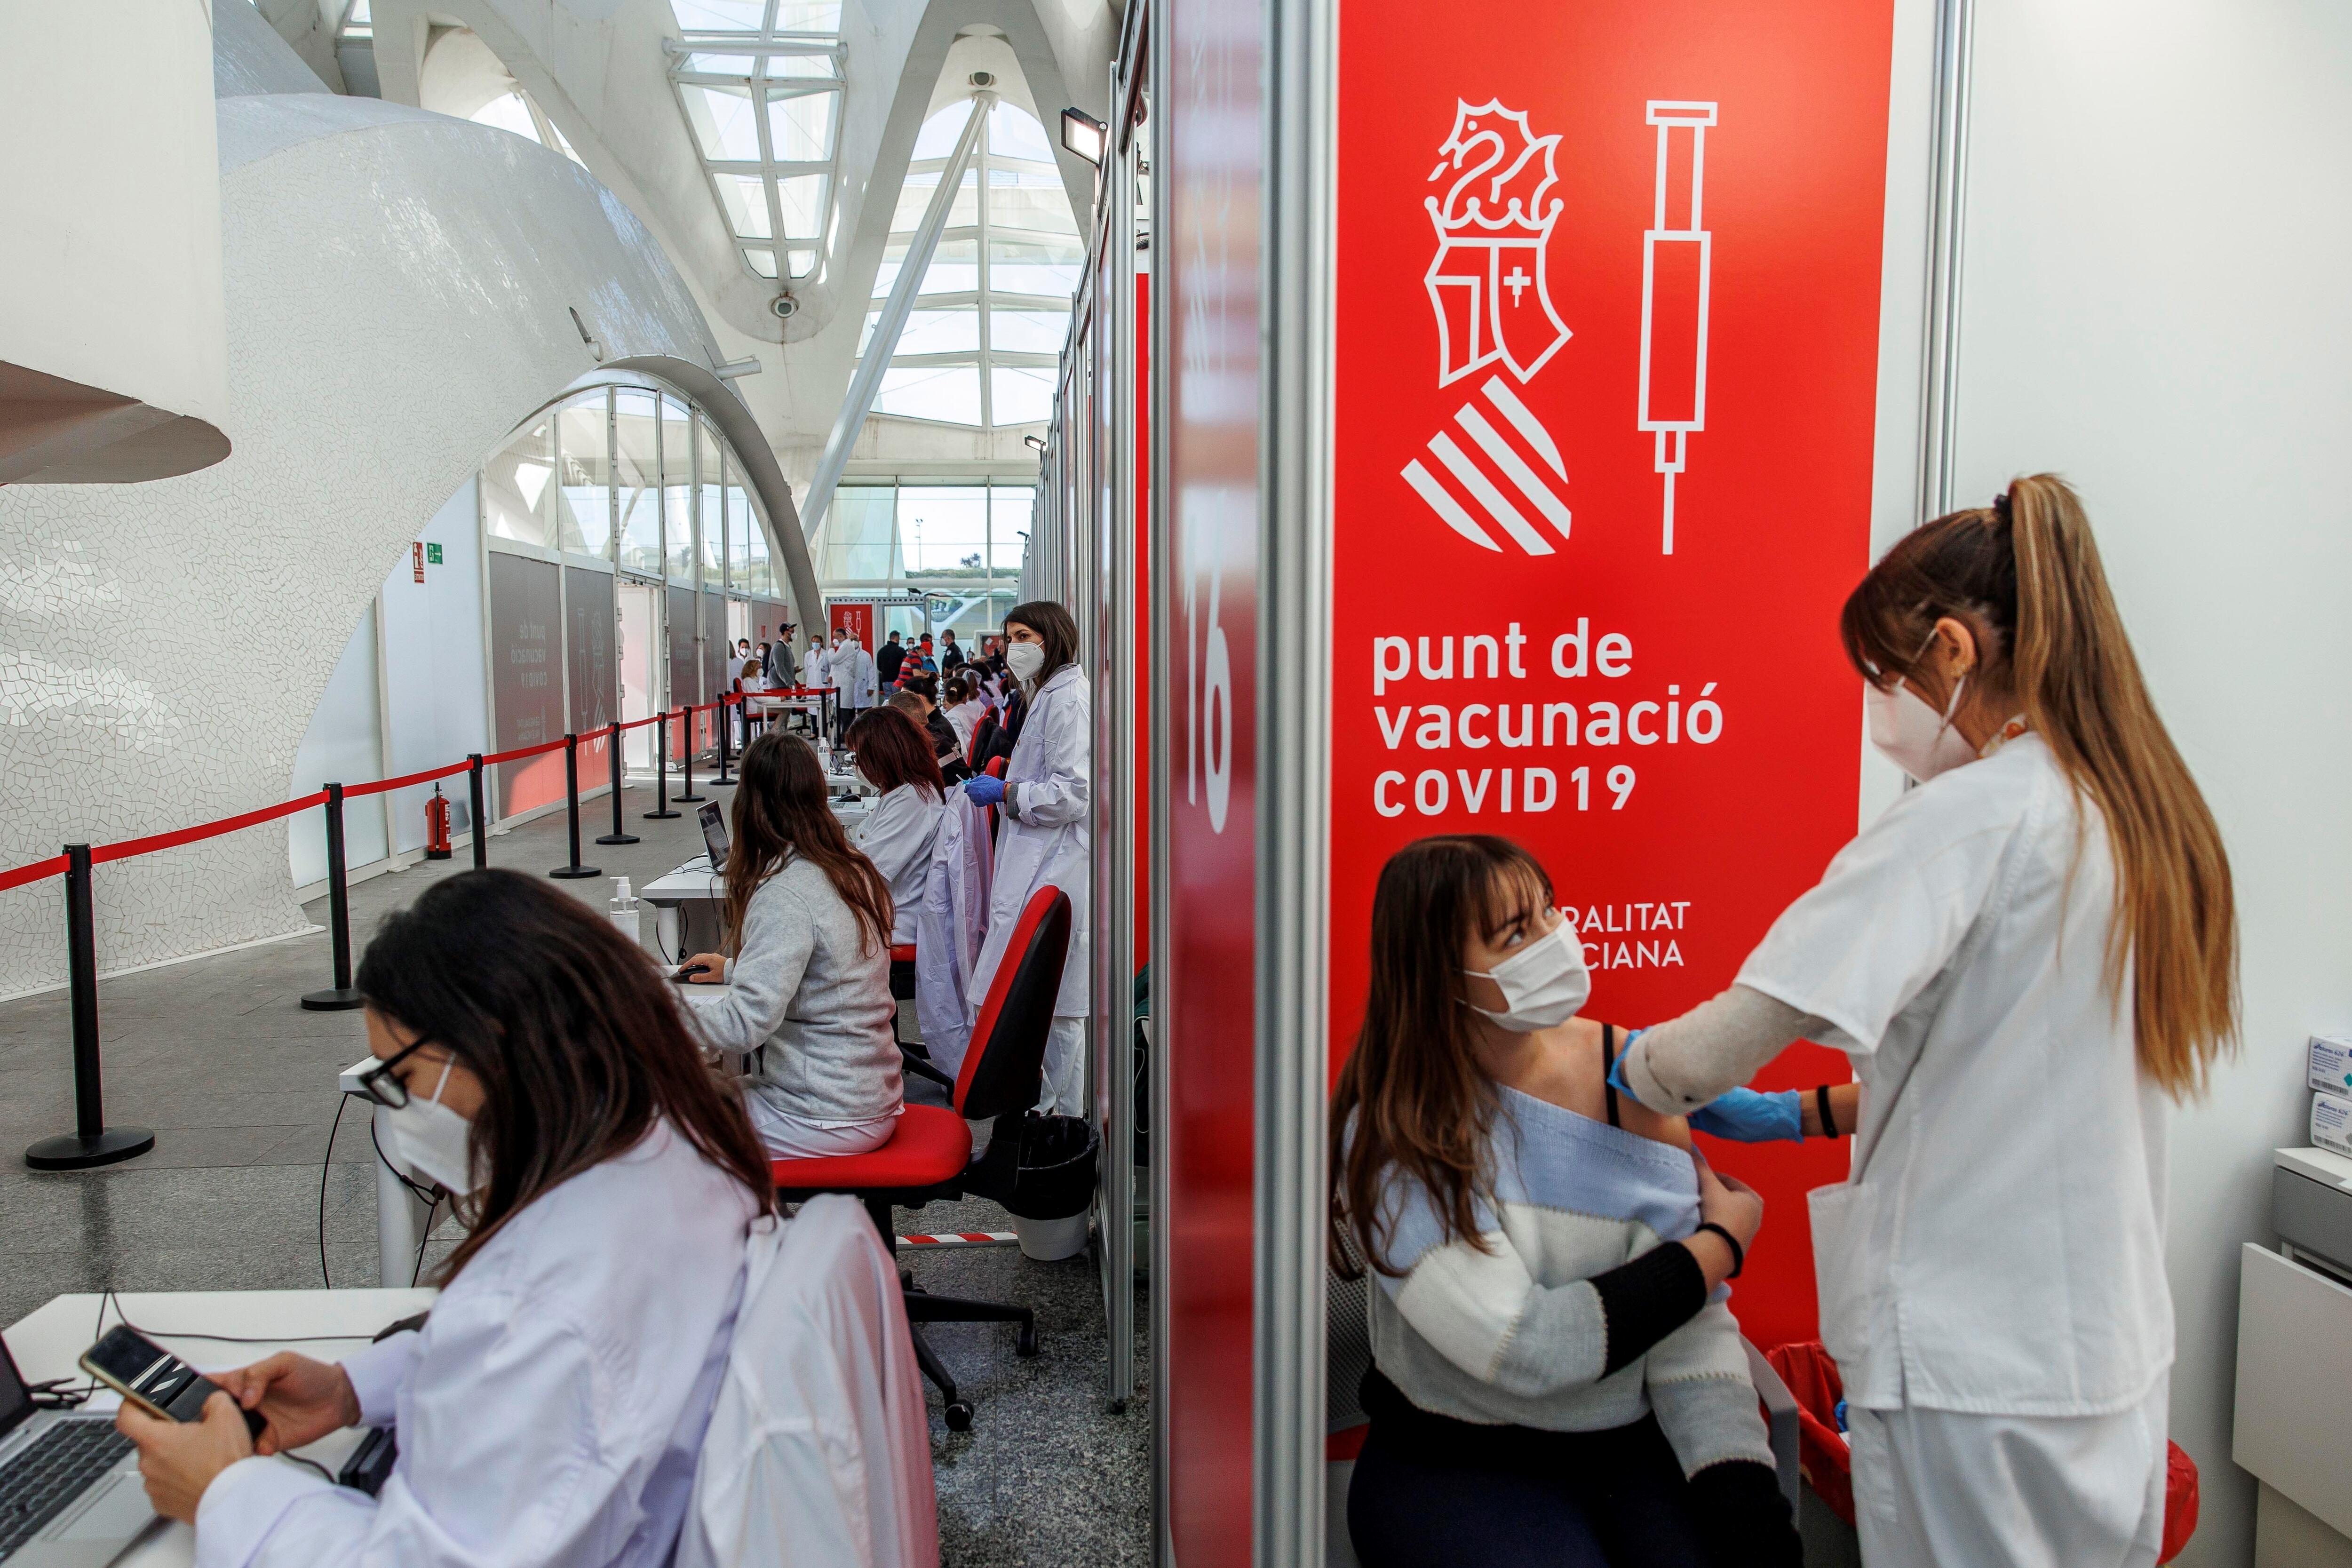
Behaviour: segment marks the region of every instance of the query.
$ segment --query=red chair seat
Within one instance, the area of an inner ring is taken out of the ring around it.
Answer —
[[[971,1129],[955,1111],[933,1106],[906,1105],[890,1140],[877,1150],[858,1155],[773,1160],[771,1170],[777,1188],[788,1191],[821,1190],[840,1192],[929,1187],[952,1181],[964,1171],[971,1154]]]
[[[893,943],[890,948],[890,957],[893,963],[913,963],[917,957],[917,949],[914,943]]]

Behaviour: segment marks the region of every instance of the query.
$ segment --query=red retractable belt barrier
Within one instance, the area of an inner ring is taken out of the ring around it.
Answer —
[[[436,781],[469,770],[473,764],[470,759],[436,769],[429,769],[394,778],[346,786],[343,792],[346,799],[382,793]]]

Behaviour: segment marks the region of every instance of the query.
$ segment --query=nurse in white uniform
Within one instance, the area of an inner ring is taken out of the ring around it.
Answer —
[[[886,705],[859,716],[845,737],[858,774],[879,793],[879,799],[852,837],[853,845],[871,861],[888,884],[894,910],[892,944],[914,944],[920,907],[943,809],[944,781],[929,737],[904,711]]]
[[[1006,658],[1011,676],[1027,691],[1030,704],[1003,779],[978,776],[962,785],[975,804],[1002,805],[987,938],[975,967],[966,1004],[975,1011],[984,999],[1022,911],[1040,887],[1057,885],[1072,900],[1072,930],[1046,1055],[1045,1097],[1038,1109],[1066,1115],[1083,1115],[1084,1024],[1089,1009],[1087,920],[1090,844],[1089,793],[1092,731],[1089,687],[1076,660],[1078,645],[1076,624],[1066,609],[1047,600],[1018,605],[1005,616]]]
[[[1622,1059],[1622,1082],[1647,1106],[1738,1137],[1853,1132],[1851,1178],[1811,1197],[1822,1331],[1848,1396],[1859,1544],[1872,1568],[1992,1563],[2031,1568],[2142,1568],[2155,1563],[2163,1527],[2172,1315],[2164,1267],[2167,1100],[2196,1094],[2237,1030],[2236,917],[2219,829],[2147,696],[2077,497],[2054,476],[2020,479],[1993,506],[1938,518],[1895,544],[1845,604],[1841,634],[1868,689],[1871,740],[1918,783],[1833,859],[1820,884],[1781,915],[1722,995],[1641,1036]],[[1846,1051],[1861,1087],[1763,1096],[1734,1088],[1800,1037]]]
[[[470,1230],[438,1272],[443,1289],[425,1322],[331,1363],[285,1352],[226,1374],[200,1422],[181,1425],[121,1413],[158,1512],[194,1524],[197,1568],[325,1568],[364,1563],[421,1568],[662,1568],[672,1561],[742,1294],[749,1224],[773,1205],[768,1163],[740,1106],[709,1074],[655,968],[593,910],[541,881],[509,870],[477,870],[436,884],[380,926],[358,973],[374,1067],[361,1081],[390,1110],[389,1154],[455,1194]],[[378,1497],[336,1486],[316,1470],[271,1456],[356,1425],[396,1427],[398,1458]],[[257,1445],[232,1400],[267,1418]]]

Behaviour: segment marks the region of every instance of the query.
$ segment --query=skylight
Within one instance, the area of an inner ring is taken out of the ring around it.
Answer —
[[[987,427],[1037,424],[1049,418],[1058,361],[1083,261],[1083,245],[1045,129],[1033,115],[1001,100],[990,110],[975,157],[951,205],[949,221],[877,396],[873,412],[935,422]],[[864,353],[910,243],[971,110],[960,100],[933,116],[921,129],[897,208],[860,349]]]
[[[830,242],[842,93],[839,0],[671,0],[682,41],[672,42],[669,75],[709,178],[714,196],[746,267],[761,278],[804,279],[818,274]]]

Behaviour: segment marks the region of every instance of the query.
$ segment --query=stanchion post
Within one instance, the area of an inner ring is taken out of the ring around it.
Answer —
[[[667,774],[668,759],[667,742],[670,720],[666,713],[656,724],[656,809],[643,815],[649,819],[664,819],[678,817],[681,814],[669,807],[667,787]]]
[[[704,801],[707,797],[694,793],[693,764],[695,752],[691,725],[695,708],[691,705],[680,705],[684,777],[682,792],[676,797],[681,803],[693,804]]]
[[[300,1000],[303,1009],[323,1011],[348,1010],[362,1005],[362,997],[352,986],[352,977],[343,812],[343,789],[340,782],[324,784],[327,798],[324,806],[329,879],[330,925],[334,985],[330,989],[303,994]]]
[[[606,835],[599,836],[594,842],[603,846],[630,845],[641,842],[637,837],[625,832],[623,823],[624,815],[622,799],[624,777],[622,755],[622,727],[617,720],[610,723],[607,732],[611,796],[612,831]]]
[[[469,753],[469,805],[473,829],[472,847],[472,868],[478,869],[488,868],[487,841],[488,836],[486,809],[485,765],[481,753]]]
[[[558,879],[576,879],[601,877],[601,868],[582,865],[581,860],[581,826],[577,761],[578,736],[572,732],[563,736],[566,779],[569,858],[567,865],[552,869],[548,875]]]
[[[65,877],[71,1016],[76,1097],[76,1132],[42,1139],[26,1149],[25,1159],[29,1168],[45,1171],[85,1170],[132,1158],[153,1148],[153,1131],[141,1127],[105,1127],[102,1098],[90,846],[83,844],[63,846],[68,863]]]
[[[730,776],[730,739],[733,719],[728,710],[729,706],[728,696],[723,693],[718,703],[719,732],[719,772],[713,783],[721,785],[731,785],[737,781]]]

